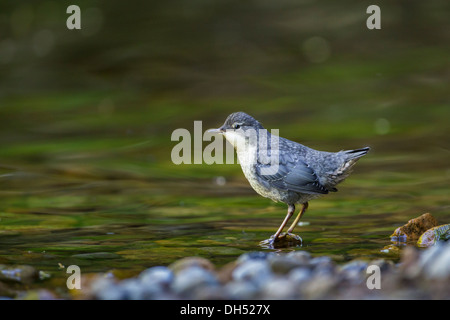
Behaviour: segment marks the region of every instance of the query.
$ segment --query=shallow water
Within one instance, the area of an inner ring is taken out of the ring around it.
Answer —
[[[65,267],[79,264],[83,273],[113,271],[120,277],[131,276],[153,265],[167,265],[180,258],[193,255],[205,257],[220,266],[251,250],[271,250],[258,245],[277,230],[286,213],[286,206],[260,197],[250,188],[238,165],[174,165],[170,159],[172,131],[178,128],[193,129],[193,120],[203,120],[203,130],[221,125],[229,113],[241,110],[253,115],[268,128],[278,128],[282,136],[320,150],[333,151],[370,146],[372,151],[359,161],[352,175],[339,187],[339,191],[313,201],[295,232],[303,238],[302,246],[280,250],[307,250],[314,255],[330,255],[337,263],[353,259],[398,259],[398,251],[381,251],[390,244],[389,236],[395,228],[426,212],[430,212],[442,223],[449,223],[449,134],[450,102],[448,92],[449,66],[447,42],[439,43],[439,34],[413,33],[426,44],[417,47],[415,39],[381,37],[370,39],[359,28],[351,42],[361,47],[349,47],[345,39],[330,41],[331,55],[323,64],[305,60],[297,42],[312,35],[295,25],[300,19],[289,20],[292,5],[281,6],[277,12],[269,6],[259,7],[252,25],[247,25],[247,10],[230,10],[231,20],[222,23],[241,22],[248,38],[240,42],[240,32],[219,34],[220,27],[204,28],[224,15],[222,10],[205,10],[195,7],[176,14],[163,6],[146,10],[144,1],[141,9],[132,9],[139,24],[129,23],[127,16],[121,20],[107,19],[99,34],[89,37],[62,37],[56,27],[49,24],[58,45],[44,58],[35,56],[28,48],[27,34],[13,38],[18,50],[16,57],[0,68],[0,264],[33,266],[50,274],[50,278],[34,285],[64,291]],[[283,41],[266,42],[259,35],[275,26]],[[101,9],[106,18],[122,16],[119,4]],[[139,33],[135,28],[146,26],[151,20],[158,26]],[[173,17],[189,25],[199,37],[192,37],[184,23],[174,24]],[[362,8],[347,8],[345,15],[350,17]],[[219,40],[229,41],[236,51],[221,50],[227,45]],[[324,31],[321,36],[333,40],[333,31]],[[316,11],[306,3],[303,15]],[[146,18],[145,12],[152,12],[157,21]],[[314,22],[303,20],[314,31]],[[27,10],[10,4],[11,10]],[[354,34],[345,28],[340,34]],[[211,30],[218,31],[217,40]]]
[[[258,243],[274,233],[285,216],[286,208],[284,204],[276,204],[259,196],[250,188],[237,167],[235,175],[227,176],[225,185],[217,184],[215,178],[153,178],[144,171],[142,175],[125,171],[104,172],[95,168],[46,169],[39,173],[32,169],[21,171],[16,167],[7,167],[0,178],[5,187],[1,192],[0,264],[31,265],[52,275],[52,279],[38,285],[59,287],[67,276],[64,268],[75,263],[84,273],[113,271],[120,277],[129,277],[153,265],[167,265],[180,258],[188,256],[202,256],[221,266],[245,252],[260,250],[277,250],[261,247]],[[430,170],[416,171],[411,175],[398,169],[380,170],[379,166],[390,161],[376,155],[361,160],[352,176],[341,186],[339,192],[313,201],[295,232],[303,238],[302,246],[280,249],[281,251],[306,250],[315,255],[330,255],[337,263],[353,259],[391,259],[397,262],[399,255],[398,251],[382,252],[383,247],[391,244],[389,236],[395,228],[428,210],[443,224],[450,214],[447,203],[448,187],[448,173],[443,175],[431,174]],[[186,167],[174,166],[173,171],[187,171]],[[206,170],[220,169],[219,165],[205,166]]]

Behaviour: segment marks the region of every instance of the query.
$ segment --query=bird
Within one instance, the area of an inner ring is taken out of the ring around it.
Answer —
[[[276,202],[285,203],[288,207],[285,218],[275,233],[270,239],[271,244],[276,243],[286,225],[295,212],[296,205],[301,205],[301,209],[293,222],[287,230],[287,235],[291,234],[309,206],[309,201],[329,193],[337,191],[336,186],[349,176],[354,165],[358,159],[367,154],[370,148],[366,147],[358,149],[335,152],[318,151],[296,142],[274,135],[264,128],[259,121],[244,112],[236,112],[229,115],[220,128],[207,131],[213,134],[221,134],[235,149],[244,175],[254,190],[260,195]]]

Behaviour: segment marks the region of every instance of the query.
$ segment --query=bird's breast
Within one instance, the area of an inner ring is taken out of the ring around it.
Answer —
[[[253,189],[260,195],[267,198],[271,199],[274,201],[288,202],[286,200],[288,196],[288,191],[275,188],[268,187],[259,181],[258,176],[256,171],[257,155],[257,149],[255,146],[254,148],[250,147],[245,152],[237,150],[238,159],[245,177],[248,181]]]

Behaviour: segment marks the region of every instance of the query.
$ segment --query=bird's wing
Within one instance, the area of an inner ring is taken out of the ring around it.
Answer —
[[[301,193],[312,194],[326,194],[330,191],[322,185],[321,185],[317,176],[313,169],[303,160],[297,150],[290,148],[285,148],[281,147],[277,150],[272,152],[269,150],[266,152],[259,152],[257,161],[255,165],[256,173],[262,182],[268,186],[275,187],[284,190],[288,190]],[[277,156],[278,152],[278,166],[276,162]],[[273,153],[274,157],[270,158]]]

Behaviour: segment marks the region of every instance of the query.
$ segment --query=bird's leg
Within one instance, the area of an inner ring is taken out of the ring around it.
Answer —
[[[308,207],[308,202],[304,202],[306,203],[303,203],[302,208],[300,212],[290,227],[289,226],[288,233],[292,233],[294,229],[297,225],[302,216]]]
[[[273,237],[273,241],[276,241],[280,234],[284,228],[286,224],[291,217],[295,211],[295,206],[293,205],[289,205],[288,207],[288,211],[286,216],[276,233],[275,233]]]

